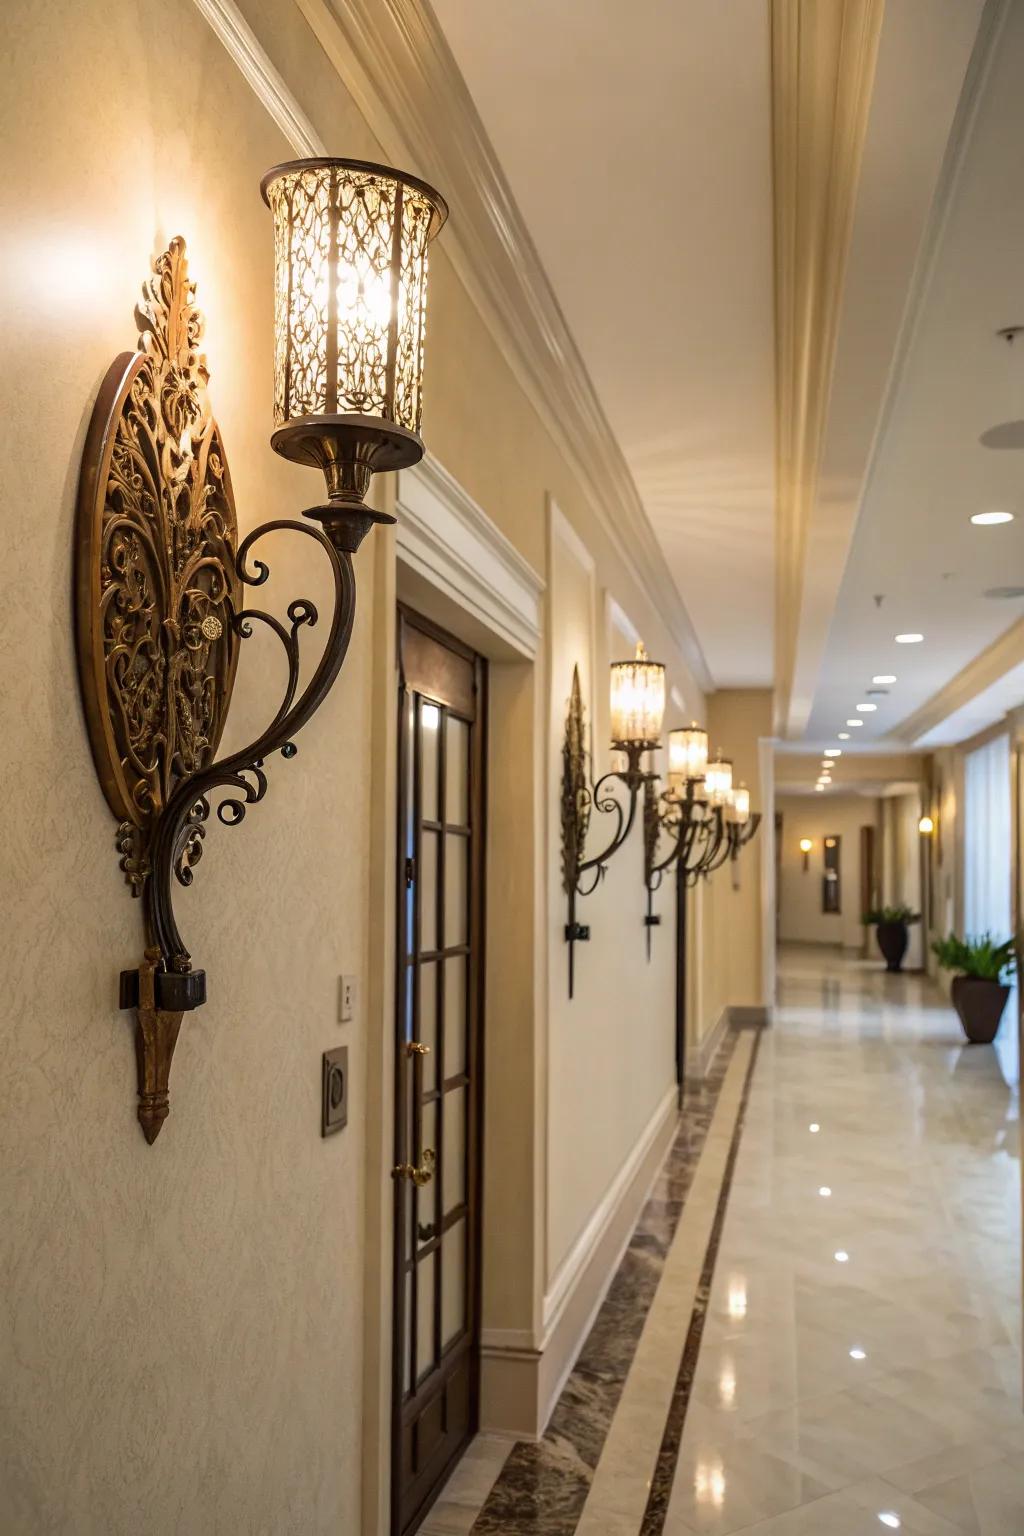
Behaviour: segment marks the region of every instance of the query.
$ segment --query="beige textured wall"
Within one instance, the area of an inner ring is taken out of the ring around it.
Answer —
[[[2,190],[6,357],[2,380],[4,776],[1,885],[6,957],[0,1076],[0,1484],[4,1535],[354,1530],[358,1521],[362,1280],[363,1030],[335,1024],[337,974],[365,969],[368,712],[374,673],[368,642],[371,554],[358,556],[361,605],[348,666],[292,764],[271,763],[269,794],[236,831],[213,827],[194,887],[177,900],[183,929],[208,975],[210,1003],[184,1023],[172,1074],[172,1117],[151,1149],[135,1123],[132,1028],[117,1007],[117,971],[140,960],[140,922],[117,867],[113,821],[95,779],[77,695],[70,608],[73,506],[84,435],[98,385],[114,355],[136,343],[133,310],[152,255],[176,232],[187,236],[207,327],[206,350],[243,528],[316,499],[314,476],[281,462],[268,448],[271,398],[271,237],[258,177],[289,149],[191,0],[155,6],[128,0],[72,0],[6,6],[3,137],[9,159]],[[350,1128],[327,1143],[319,1138],[319,1052],[347,1037],[353,1049]],[[282,669],[273,648],[254,637],[241,664],[231,741],[266,717]],[[324,604],[326,586],[306,551],[276,540],[269,602],[305,593]],[[357,154],[373,147],[353,110],[334,89],[341,138]]]
[[[867,825],[879,826],[879,802],[871,797],[831,795],[779,796],[776,804],[783,817],[781,833],[780,937],[783,941],[834,944],[858,950],[863,942],[860,884],[860,828]],[[841,913],[822,913],[823,839],[831,834],[841,837]],[[805,873],[799,843],[805,837],[813,839],[809,868]]]

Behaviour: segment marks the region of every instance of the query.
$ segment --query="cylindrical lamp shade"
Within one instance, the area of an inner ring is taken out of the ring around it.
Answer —
[[[671,788],[678,793],[684,791],[688,782],[695,782],[704,779],[708,756],[708,733],[694,723],[690,727],[673,729],[669,734],[668,780]]]
[[[662,664],[650,661],[642,642],[637,645],[636,657],[632,660],[612,663],[610,701],[612,744],[654,747],[659,746],[665,703],[665,670]]]
[[[421,457],[420,429],[429,242],[443,225],[448,211],[442,198],[426,184],[387,167],[344,159],[311,159],[279,165],[265,175],[260,187],[273,215],[275,243],[275,447],[287,456],[322,463],[323,452],[314,445],[330,436],[324,425],[368,427],[373,469],[395,468]]]
[[[731,760],[724,757],[719,753],[714,760],[708,762],[705,777],[705,793],[710,804],[724,807],[728,804],[732,789],[733,766]]]
[[[744,825],[749,821],[750,813],[750,793],[746,786],[742,784],[732,791],[731,802],[732,821],[740,825]]]

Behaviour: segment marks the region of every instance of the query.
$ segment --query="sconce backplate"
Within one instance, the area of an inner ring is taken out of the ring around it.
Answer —
[[[91,748],[105,796],[119,824],[117,842],[122,869],[134,895],[140,895],[149,870],[149,834],[176,783],[212,759],[227,715],[237,658],[238,636],[232,622],[239,590],[234,561],[238,527],[220,430],[209,409],[206,361],[196,348],[203,326],[189,278],[185,243],[179,236],[156,261],[135,314],[140,330],[138,351],[119,355],[103,380],[89,428],[79,489],[75,554],[75,589],[78,662]]]

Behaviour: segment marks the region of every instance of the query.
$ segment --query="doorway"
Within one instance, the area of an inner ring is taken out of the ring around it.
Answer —
[[[482,1074],[483,880],[485,795],[486,663],[470,649],[409,610],[398,609],[399,690],[397,983],[396,988],[393,1370],[392,1392],[392,1533],[398,1536],[414,1531],[478,1425]]]

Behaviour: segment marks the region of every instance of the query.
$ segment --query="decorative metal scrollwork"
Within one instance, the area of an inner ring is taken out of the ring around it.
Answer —
[[[179,780],[201,768],[216,751],[231,695],[239,641],[231,620],[238,586],[233,563],[237,523],[221,434],[208,404],[206,364],[197,347],[203,327],[188,272],[184,241],[176,238],[156,261],[135,316],[140,329],[138,351],[117,357],[101,386],[88,437],[79,494],[76,551],[76,598],[79,665],[90,741],[102,787],[119,824],[117,843],[124,875],[134,895],[141,895],[150,872],[153,829]]]
[[[569,908],[564,934],[569,946],[569,997],[574,996],[574,945],[590,939],[590,927],[577,921],[576,910],[577,897],[591,895],[604,876],[608,861],[626,840],[634,824],[639,793],[651,776],[640,767],[645,745],[612,743],[627,754],[627,769],[610,771],[591,788],[584,716],[578,669],[574,668],[564,736],[561,804],[562,818],[562,878]],[[610,839],[598,854],[586,858],[585,846],[593,810],[615,818],[615,829]],[[624,786],[629,799],[625,807],[613,789]]]
[[[372,521],[388,520],[362,506],[311,508],[325,529],[289,519],[271,520],[237,544],[237,526],[223,446],[206,394],[207,369],[196,347],[202,331],[183,242],[179,237],[157,260],[138,310],[139,352],[118,357],[103,383],[90,427],[80,488],[76,548],[76,591],[79,667],[91,746],[105,796],[118,819],[117,850],[132,895],[142,896],[146,931],[145,957],[137,970],[121,972],[121,1005],[135,1010],[140,1123],[152,1143],[168,1113],[168,1075],[182,1015],[206,1001],[205,973],[194,968],[172,911],[172,887],[190,885],[203,848],[215,792],[226,791],[215,807],[219,822],[236,826],[268,790],[266,761],[272,753],[295,755],[294,736],[317,710],[340,671],[351,636],[356,601],[352,553]],[[317,608],[304,597],[290,602],[287,625],[263,610],[241,608],[240,592],[266,582],[270,567],[250,555],[257,540],[283,530],[313,539],[327,557],[334,579],[334,610],[323,653],[306,686],[299,692],[301,632],[319,622]],[[288,675],[283,698],[269,725],[251,745],[218,761],[214,758],[230,702],[240,641],[252,634],[255,622],[270,628],[284,647]]]

